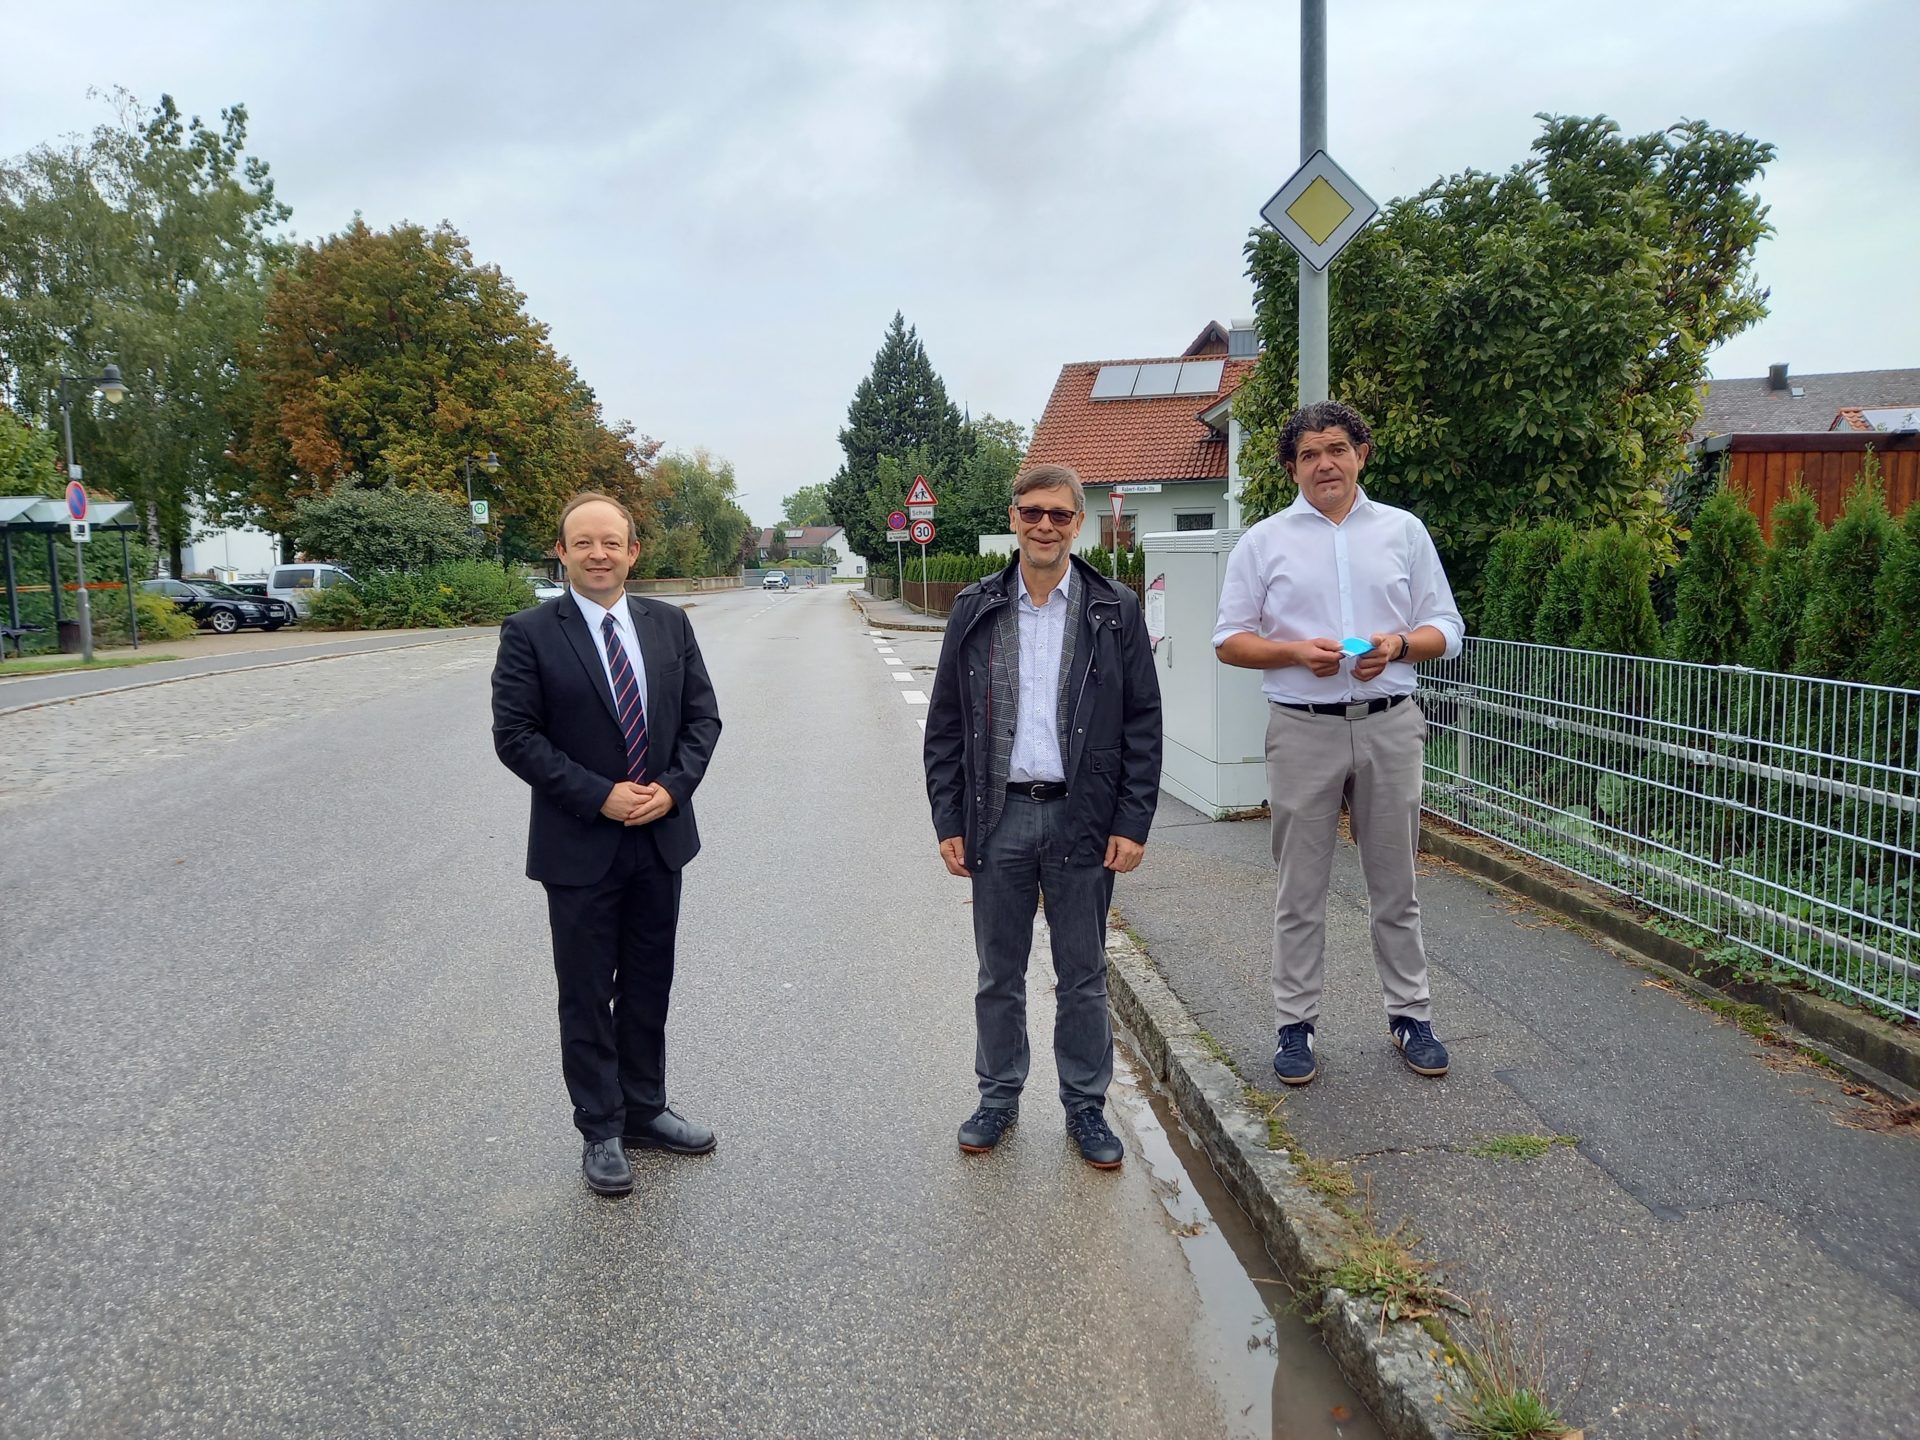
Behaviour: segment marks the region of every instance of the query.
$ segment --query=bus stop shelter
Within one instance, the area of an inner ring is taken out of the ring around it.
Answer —
[[[15,560],[15,542],[34,544],[36,537],[45,544],[53,620],[60,652],[77,653],[81,648],[78,617],[67,615],[56,537],[68,532],[69,518],[64,499],[39,496],[0,496],[0,548],[4,549],[5,625],[0,627],[0,659],[5,657],[7,641],[12,641],[17,652],[23,653],[24,638],[47,627],[23,620]],[[134,585],[131,570],[129,537],[140,530],[130,501],[98,501],[90,506],[89,520],[94,534],[113,533],[119,537],[129,630],[135,649],[139,642]]]

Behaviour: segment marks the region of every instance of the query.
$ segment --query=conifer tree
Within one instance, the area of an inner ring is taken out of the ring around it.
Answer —
[[[1645,540],[1617,525],[1609,525],[1592,535],[1581,587],[1581,623],[1573,641],[1577,648],[1631,655],[1653,655],[1659,652],[1660,632],[1651,596],[1651,554]]]
[[[1878,577],[1877,605],[1880,621],[1870,654],[1868,678],[1876,683],[1920,690],[1920,501],[1909,505],[1902,525],[1896,533]]]
[[[1746,652],[1749,639],[1749,606],[1765,547],[1759,526],[1743,496],[1722,487],[1700,508],[1692,527],[1691,538],[1679,568],[1672,652],[1676,658],[1710,664],[1733,663]]]
[[[1876,592],[1879,573],[1897,532],[1885,505],[1877,459],[1871,450],[1835,524],[1814,545],[1810,559],[1811,592],[1797,638],[1796,672],[1808,675],[1857,680],[1866,677],[1870,650],[1881,624]]]
[[[1822,533],[1816,501],[1797,483],[1785,498],[1776,504],[1771,515],[1772,539],[1762,560],[1758,579],[1750,599],[1749,638],[1743,662],[1753,669],[1786,673],[1795,670],[1798,635],[1810,596],[1812,549]]]
[[[1549,574],[1533,624],[1533,639],[1539,644],[1564,647],[1572,645],[1581,626],[1582,594],[1592,549],[1591,536],[1581,536],[1571,543]]]
[[[838,434],[846,459],[828,486],[828,500],[834,523],[844,527],[851,550],[872,560],[887,549],[883,528],[885,513],[904,501],[905,495],[877,495],[877,466],[881,458],[923,448],[935,473],[927,478],[937,486],[956,473],[970,448],[963,419],[934,369],[916,332],[896,312],[868,377],[862,379],[849,406],[847,424]]]

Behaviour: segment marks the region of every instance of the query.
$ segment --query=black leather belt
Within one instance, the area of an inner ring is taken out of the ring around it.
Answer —
[[[1318,715],[1338,717],[1353,720],[1375,714],[1393,707],[1412,697],[1405,693],[1387,697],[1379,697],[1368,700],[1334,704],[1314,704],[1279,702],[1271,702],[1283,708]]]
[[[1017,795],[1038,801],[1047,801],[1065,798],[1068,792],[1064,782],[1034,781],[1030,782],[1009,782],[1006,788],[1008,795]]]

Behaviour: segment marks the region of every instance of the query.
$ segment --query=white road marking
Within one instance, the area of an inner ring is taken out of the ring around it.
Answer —
[[[875,653],[882,655],[891,655],[896,653],[892,647],[884,646],[880,646]]]
[[[888,672],[896,682],[910,684],[915,682],[915,678],[910,672],[904,671],[890,671]]]
[[[916,722],[922,731],[926,730],[927,719],[923,716],[916,717]]]
[[[883,663],[889,666],[904,666],[904,661],[897,658],[886,658]]]
[[[907,703],[925,706],[929,703],[925,694],[918,691],[902,691],[898,692]]]

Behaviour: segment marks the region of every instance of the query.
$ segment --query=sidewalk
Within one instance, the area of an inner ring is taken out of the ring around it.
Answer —
[[[938,633],[945,631],[945,617],[923,614],[894,599],[879,600],[856,587],[849,590],[849,597],[866,618],[871,627],[886,629]]]
[[[1567,1421],[1607,1440],[1770,1436],[1849,1437],[1920,1435],[1920,1130],[1851,1129],[1886,1113],[1851,1097],[1833,1075],[1685,1001],[1664,982],[1568,925],[1441,861],[1422,859],[1421,897],[1439,1033],[1452,1051],[1452,1075],[1435,1083],[1410,1074],[1390,1046],[1368,938],[1365,891],[1352,845],[1342,844],[1329,903],[1327,991],[1317,1037],[1323,1068],[1315,1084],[1287,1095],[1279,1114],[1315,1160],[1349,1162],[1382,1233],[1404,1223],[1455,1293],[1490,1296],[1520,1337],[1541,1336],[1549,1390]],[[1144,866],[1121,882],[1115,905],[1187,1011],[1254,1084],[1277,1099],[1269,970],[1273,870],[1265,821],[1214,823],[1163,795]],[[1533,1161],[1471,1154],[1495,1136],[1566,1136]]]

